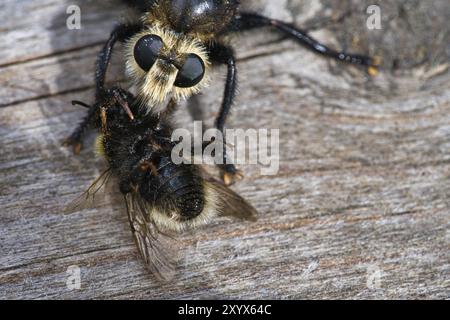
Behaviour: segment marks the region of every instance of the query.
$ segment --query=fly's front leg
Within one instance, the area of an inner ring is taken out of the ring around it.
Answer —
[[[227,117],[230,112],[235,97],[237,86],[237,74],[236,61],[233,48],[216,43],[211,45],[209,49],[210,53],[210,57],[213,62],[227,65],[227,73],[223,101],[219,114],[215,121],[216,128],[222,133],[223,139],[223,164],[219,165],[220,169],[222,170],[223,180],[225,184],[229,185],[242,178],[241,172],[237,170],[235,166],[229,158],[226,151],[226,144],[224,132],[224,129]]]
[[[106,75],[111,58],[114,47],[117,42],[120,41],[122,42],[131,37],[142,29],[142,25],[138,24],[120,24],[114,28],[114,29],[111,33],[110,37],[98,55],[96,65],[95,77],[96,89],[96,95],[97,99],[101,97],[102,92],[104,89]]]
[[[275,28],[281,32],[288,35],[306,48],[318,54],[343,62],[366,67],[369,74],[375,76],[378,72],[379,59],[372,58],[367,56],[337,51],[321,43],[310,36],[304,31],[292,25],[279,20],[269,18],[258,14],[248,13],[241,13],[235,18],[234,27],[237,31],[243,31],[260,27],[269,26]]]

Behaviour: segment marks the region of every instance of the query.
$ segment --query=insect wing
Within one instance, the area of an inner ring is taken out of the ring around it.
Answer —
[[[257,211],[255,208],[242,197],[235,192],[224,184],[223,182],[219,181],[213,177],[203,169],[201,171],[202,175],[205,180],[207,188],[211,188],[216,195],[220,206],[220,215],[224,216],[228,216],[251,221],[256,221]]]
[[[91,184],[89,188],[78,197],[71,202],[66,207],[64,211],[69,212],[81,210],[94,207],[95,204],[101,201],[105,196],[105,192],[101,192],[100,196],[99,192],[104,190],[108,183],[112,175],[111,169],[107,169]]]
[[[124,196],[129,220],[135,242],[139,250],[141,256],[149,270],[159,279],[163,281],[170,281],[175,275],[175,269],[177,253],[178,253],[177,242],[171,235],[165,233],[158,229],[151,219],[150,216],[151,209],[139,195],[134,192],[131,192]]]

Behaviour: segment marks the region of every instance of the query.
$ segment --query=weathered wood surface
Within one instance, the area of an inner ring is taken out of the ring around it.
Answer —
[[[236,40],[240,72],[240,94],[228,127],[241,128],[280,128],[280,173],[276,176],[260,176],[259,166],[244,166],[245,180],[232,187],[257,207],[260,214],[257,223],[242,223],[221,219],[212,225],[180,237],[186,254],[179,262],[179,274],[172,283],[161,284],[145,271],[133,242],[123,204],[111,196],[95,208],[64,213],[64,206],[82,192],[105,166],[89,146],[76,158],[59,142],[71,131],[84,112],[69,105],[72,99],[91,101],[94,57],[123,8],[95,1],[81,1],[83,30],[69,31],[65,27],[67,2],[58,0],[4,0],[0,6],[0,132],[2,139],[0,162],[0,298],[76,299],[81,298],[130,298],[145,299],[168,298],[450,298],[450,75],[445,54],[448,49],[448,20],[432,32],[434,36],[427,45],[432,61],[408,70],[409,63],[399,64],[403,71],[394,73],[387,70],[375,79],[369,79],[358,70],[337,65],[314,55],[273,33],[253,32]],[[364,2],[344,1],[294,1],[252,1],[253,6],[273,16],[315,28],[313,34],[334,46],[345,40],[351,49],[385,54],[385,60],[394,64],[390,45],[403,37],[401,19],[391,7],[382,8],[389,16],[383,31],[368,31],[365,26]],[[206,118],[211,122],[220,102],[223,83],[223,73],[216,72],[213,84],[200,98]],[[67,269],[71,264],[81,267],[81,289],[72,291],[66,287]],[[406,10],[424,10],[448,7],[448,1],[423,1],[420,8],[408,6]],[[191,120],[184,109],[178,116],[180,125],[189,125]],[[346,39],[344,35],[356,35],[361,31],[362,40]],[[124,78],[119,67],[114,69],[118,79]],[[354,5],[359,9],[349,15],[346,10]],[[431,15],[427,18],[439,24],[438,16]],[[418,31],[421,26],[412,24],[409,30]]]

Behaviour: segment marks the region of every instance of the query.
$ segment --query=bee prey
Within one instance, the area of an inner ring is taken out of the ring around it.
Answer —
[[[118,179],[120,191],[124,196],[130,224],[135,241],[142,257],[151,272],[163,279],[170,279],[174,274],[173,243],[170,233],[191,229],[205,224],[219,216],[229,216],[249,220],[256,220],[256,210],[240,196],[227,187],[223,183],[212,178],[197,165],[185,164],[176,165],[171,160],[171,155],[174,144],[171,140],[172,127],[168,116],[141,108],[141,103],[129,92],[116,88],[105,91],[105,100],[90,107],[80,102],[73,102],[88,107],[91,113],[95,110],[93,117],[100,131],[97,146],[108,162],[110,168],[84,193],[83,199],[92,197],[112,174]],[[128,110],[134,114],[134,120],[129,119]]]
[[[365,67],[372,75],[377,73],[376,62],[372,58],[360,55],[336,51],[318,42],[302,30],[289,24],[254,13],[242,12],[239,7],[240,0],[124,0],[139,12],[140,18],[130,22],[118,25],[112,32],[110,37],[98,57],[96,72],[97,101],[104,99],[104,84],[107,70],[115,44],[120,41],[125,43],[125,57],[127,74],[137,90],[137,97],[144,107],[149,107],[159,111],[165,108],[168,96],[176,102],[197,93],[208,84],[209,70],[212,64],[226,65],[227,73],[223,101],[215,123],[216,128],[222,132],[235,97],[237,84],[237,70],[234,50],[229,43],[230,34],[263,27],[271,27],[284,34],[315,53],[343,62]],[[224,151],[222,166],[224,181],[231,182],[240,175]],[[82,133],[89,119],[85,120],[67,142],[79,149]]]

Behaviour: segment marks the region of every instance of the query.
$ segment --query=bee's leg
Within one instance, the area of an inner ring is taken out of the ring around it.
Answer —
[[[84,135],[91,124],[96,113],[96,109],[95,106],[88,106],[84,104],[75,101],[71,103],[74,105],[80,105],[84,107],[89,107],[87,114],[70,136],[63,141],[63,146],[72,146],[75,154],[79,154],[81,150],[82,146],[82,142]]]
[[[366,67],[370,75],[376,75],[378,71],[377,67],[379,63],[378,59],[375,59],[367,56],[356,54],[351,54],[334,50],[319,42],[302,30],[292,25],[275,19],[271,19],[261,15],[250,13],[242,13],[237,16],[233,27],[238,31],[242,31],[259,27],[270,26],[288,35],[295,40],[308,49],[318,54],[343,62],[362,66]]]
[[[142,25],[138,24],[121,24],[117,25],[111,33],[110,37],[98,55],[96,63],[95,79],[96,85],[96,95],[97,99],[100,98],[101,94],[104,89],[105,80],[107,71],[111,58],[114,46],[118,41],[124,41],[140,31],[142,29]]]
[[[224,128],[227,117],[229,113],[235,97],[237,85],[237,74],[236,61],[233,49],[230,47],[215,43],[210,46],[210,57],[214,63],[215,62],[227,65],[227,74],[223,100],[219,114],[215,121],[215,126],[223,134],[223,164],[219,165],[222,171],[224,183],[228,185],[243,177],[242,175],[228,157],[226,150],[226,144],[224,132]]]

